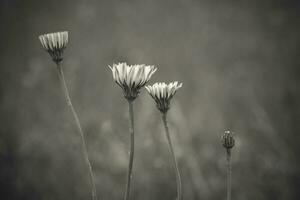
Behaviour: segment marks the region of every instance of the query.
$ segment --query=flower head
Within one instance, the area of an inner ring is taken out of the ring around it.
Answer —
[[[68,32],[66,31],[64,32],[49,33],[47,34],[41,35],[40,34],[39,39],[44,49],[49,53],[53,60],[54,61],[57,63],[61,62],[63,59],[63,52],[67,45],[68,41]]]
[[[137,97],[139,93],[141,88],[146,84],[157,69],[156,67],[152,66],[148,66],[143,64],[141,65],[127,65],[127,63],[120,63],[118,64],[113,64],[113,66],[109,66],[112,72],[113,77],[115,81],[123,90],[125,98],[132,101],[133,100]]]
[[[233,132],[232,132],[228,130],[226,131],[225,131],[222,137],[222,144],[226,149],[230,149],[235,145],[235,141],[233,136]]]
[[[155,101],[157,105],[157,108],[163,113],[167,112],[169,108],[170,104],[170,101],[175,94],[178,89],[182,87],[182,83],[178,83],[176,80],[176,82],[172,82],[168,84],[164,83],[165,82],[156,83],[151,86],[146,86],[147,91],[148,91],[151,96]]]

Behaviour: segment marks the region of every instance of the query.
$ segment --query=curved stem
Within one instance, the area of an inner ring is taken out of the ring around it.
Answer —
[[[92,187],[92,200],[97,200],[97,195],[94,177],[92,169],[88,156],[87,147],[86,149],[86,144],[83,131],[77,114],[72,104],[68,89],[66,83],[63,71],[61,62],[58,62],[57,65],[58,72],[60,81],[65,97],[67,104],[71,111],[75,120],[76,125],[81,137],[81,139],[83,151],[84,158],[89,170],[90,179]]]
[[[231,200],[231,178],[232,174],[231,165],[231,150],[229,149],[227,149],[227,200]]]
[[[129,108],[129,114],[130,118],[129,123],[130,141],[130,149],[129,162],[127,178],[126,189],[124,196],[124,200],[128,200],[130,196],[130,189],[132,177],[133,160],[134,158],[134,117],[133,108],[133,104],[132,100],[128,100]]]
[[[166,113],[162,113],[162,119],[164,124],[165,130],[166,135],[169,147],[170,152],[172,157],[173,165],[174,170],[176,175],[177,191],[177,200],[182,200],[182,191],[181,178],[177,163],[171,139],[169,132],[169,130],[166,117]]]

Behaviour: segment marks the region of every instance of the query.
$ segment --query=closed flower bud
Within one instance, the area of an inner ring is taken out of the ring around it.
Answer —
[[[232,132],[228,130],[226,131],[225,131],[222,137],[222,144],[226,149],[230,149],[235,145],[235,141],[233,136],[233,132]]]

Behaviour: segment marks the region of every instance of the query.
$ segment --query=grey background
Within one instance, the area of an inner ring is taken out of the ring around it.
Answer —
[[[95,1],[82,0],[54,1],[28,0],[1,0],[1,14],[0,117],[0,198],[4,200],[38,200],[89,199],[90,192],[88,175],[81,151],[80,140],[71,115],[64,101],[55,67],[49,56],[42,48],[37,38],[39,34],[65,30],[69,31],[70,42],[65,52],[64,70],[73,102],[80,116],[88,145],[88,150],[95,173],[99,199],[113,200],[121,199],[125,186],[129,144],[127,105],[118,86],[114,83],[108,66],[115,62],[125,61],[131,64],[154,64],[159,69],[150,81],[183,81],[183,86],[173,99],[168,118],[182,175],[184,200],[203,199],[210,200],[225,199],[225,151],[220,143],[220,136],[225,129],[234,130],[237,143],[233,150],[233,199],[245,200],[282,199],[296,200],[300,198],[299,156],[300,72],[300,30],[299,1],[254,0],[244,1],[186,0]],[[136,151],[132,199],[142,200],[159,200],[176,199],[176,185],[159,113],[149,96],[144,89],[134,105],[136,121]]]

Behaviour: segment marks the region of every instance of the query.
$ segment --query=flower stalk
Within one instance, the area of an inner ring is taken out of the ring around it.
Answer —
[[[85,161],[88,167],[89,171],[90,180],[92,188],[92,200],[97,200],[97,195],[95,183],[95,179],[93,173],[92,167],[89,160],[88,155],[86,144],[83,131],[82,128],[79,118],[73,106],[69,93],[66,83],[64,75],[62,66],[62,62],[60,61],[61,62],[57,62],[57,68],[61,85],[63,92],[65,96],[66,102],[71,111],[73,116],[78,130],[80,134],[82,146],[83,153]]]
[[[231,185],[232,179],[231,181],[232,177],[231,161],[231,149],[227,149],[226,153],[227,167],[227,200],[231,200],[231,196],[232,184]]]
[[[130,144],[129,159],[128,172],[127,177],[126,188],[124,196],[124,200],[128,200],[130,197],[130,192],[132,176],[133,163],[134,157],[134,117],[133,106],[133,102],[132,100],[128,100],[129,112],[129,124],[130,140]]]
[[[175,172],[176,176],[177,194],[177,200],[182,200],[182,188],[180,172],[179,171],[177,162],[174,151],[172,141],[170,136],[169,129],[166,116],[167,115],[166,111],[165,113],[162,113],[162,120],[164,125],[166,137],[168,142],[169,148],[169,150],[171,154],[173,164],[173,168]]]

